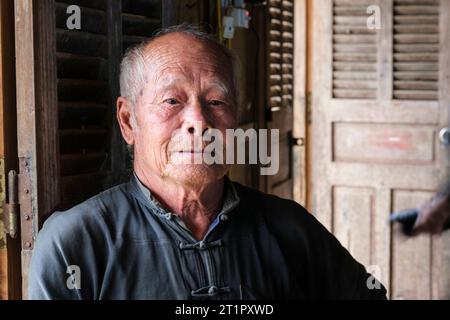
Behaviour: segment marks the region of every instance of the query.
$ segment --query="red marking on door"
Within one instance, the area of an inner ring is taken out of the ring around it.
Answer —
[[[384,148],[393,149],[397,149],[404,150],[409,149],[412,147],[411,134],[409,133],[402,133],[386,132],[381,135],[382,136],[375,137],[375,143],[376,145]]]

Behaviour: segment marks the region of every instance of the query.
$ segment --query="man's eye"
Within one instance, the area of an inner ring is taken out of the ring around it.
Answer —
[[[224,105],[224,102],[219,100],[210,100],[209,103],[210,105],[215,106],[219,106]]]
[[[169,98],[169,99],[164,100],[164,104],[165,103],[172,105],[176,105],[180,103],[179,102],[178,100],[173,98]]]

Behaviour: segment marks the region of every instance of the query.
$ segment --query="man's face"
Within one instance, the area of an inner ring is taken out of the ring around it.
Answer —
[[[233,97],[233,81],[230,66],[224,56],[213,50],[206,44],[186,35],[176,33],[164,36],[156,40],[150,47],[147,62],[147,82],[134,108],[136,126],[133,130],[135,166],[140,166],[142,172],[155,174],[183,185],[201,186],[222,178],[228,169],[225,164],[216,164],[194,163],[194,159],[203,151],[194,148],[194,138],[199,138],[206,129],[213,128],[220,130],[225,138],[225,130],[236,126],[236,108]],[[205,147],[205,142],[199,144],[201,149]]]

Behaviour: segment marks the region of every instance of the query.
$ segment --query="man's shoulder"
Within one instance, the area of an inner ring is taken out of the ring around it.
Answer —
[[[40,233],[48,233],[54,236],[60,235],[66,237],[72,235],[76,236],[79,232],[88,233],[95,230],[104,223],[105,217],[110,211],[111,213],[110,207],[122,202],[127,196],[126,187],[127,189],[127,184],[121,184],[108,189],[64,211],[57,211],[54,213],[46,220]]]
[[[243,203],[243,205],[252,211],[264,215],[265,219],[276,224],[288,224],[292,222],[298,225],[303,226],[310,224],[320,224],[313,215],[308,212],[303,206],[293,200],[284,198],[271,194],[266,193],[256,189],[248,187],[236,182],[233,182],[237,192]]]

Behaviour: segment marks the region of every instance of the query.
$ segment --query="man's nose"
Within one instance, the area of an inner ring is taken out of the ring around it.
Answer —
[[[210,128],[212,128],[208,115],[203,107],[201,102],[196,102],[185,108],[184,113],[184,126],[187,133],[194,135],[202,135]]]

